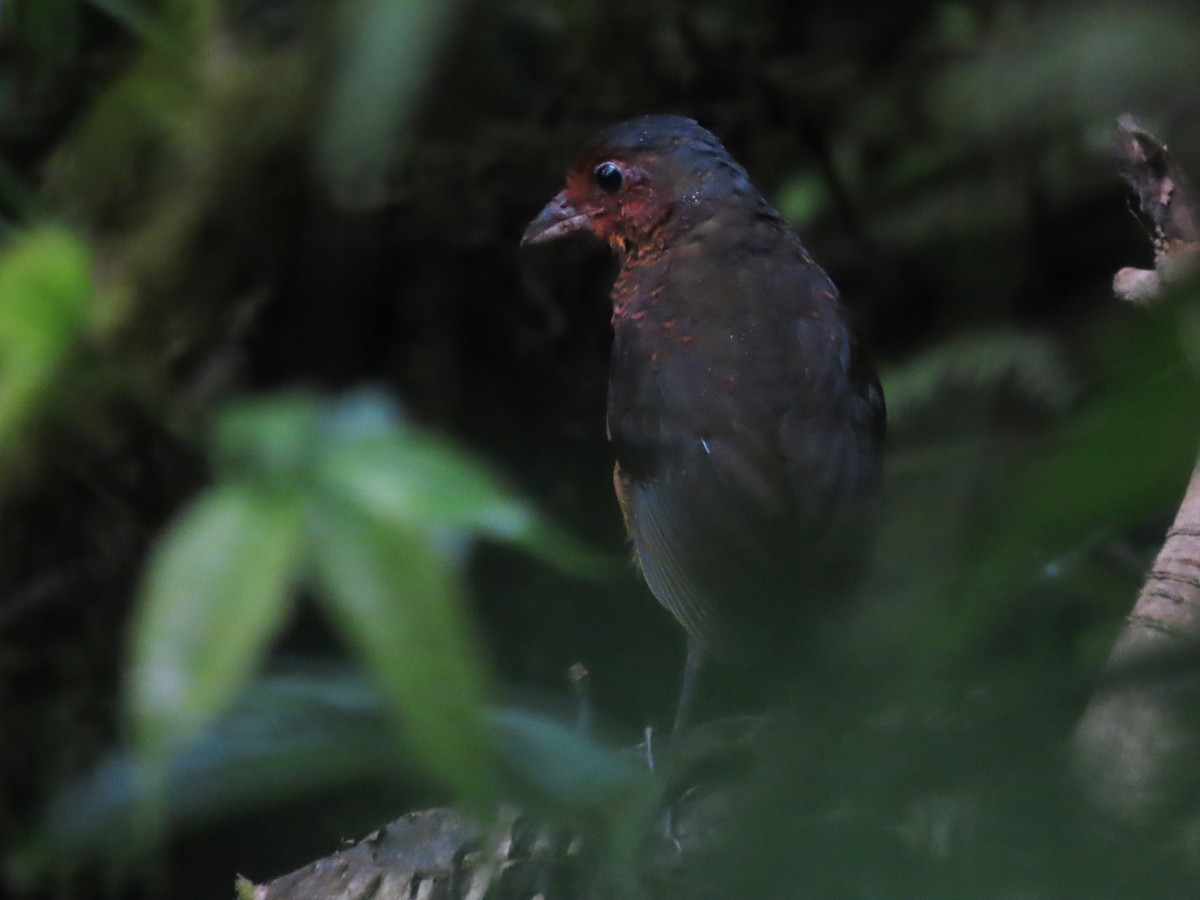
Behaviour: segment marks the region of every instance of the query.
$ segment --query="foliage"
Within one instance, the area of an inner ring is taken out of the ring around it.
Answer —
[[[1137,571],[1113,582],[1103,548],[1177,502],[1194,459],[1200,417],[1193,412],[1197,373],[1187,333],[1188,314],[1168,311],[1150,315],[1140,311],[1129,314],[1117,328],[1101,327],[1089,336],[1097,381],[1083,397],[1071,366],[1047,342],[994,333],[984,338],[960,338],[929,351],[903,369],[885,375],[886,394],[897,399],[892,431],[902,446],[890,458],[896,511],[889,518],[883,540],[885,554],[896,554],[907,575],[906,591],[924,594],[914,605],[902,640],[929,659],[962,659],[1023,618],[1021,598],[1051,589],[1043,615],[1071,605],[1076,584],[1094,592],[1107,577],[1110,583],[1089,602],[1108,604],[1114,616],[1127,610]],[[964,418],[936,442],[911,446],[913,431],[929,433],[928,414],[950,401]],[[1054,428],[1023,434],[1006,429],[1050,415]],[[969,433],[990,432],[988,441],[963,439],[963,425]],[[909,562],[914,552],[926,563],[914,573]],[[1101,618],[1094,625],[1107,635],[1113,621]],[[930,515],[942,518],[936,527],[928,524]]]
[[[410,0],[400,3],[371,0],[351,7],[353,14],[341,50],[342,62],[337,83],[330,90],[326,120],[322,127],[316,155],[322,176],[343,202],[376,205],[385,202],[388,178],[397,148],[404,150],[403,127],[447,28],[452,24],[455,2],[439,4]]]
[[[600,822],[614,871],[629,879],[665,781],[541,709],[571,663],[587,662],[601,715],[626,744],[670,704],[682,648],[631,569],[612,562],[623,552],[602,427],[608,326],[605,262],[578,246],[559,264],[515,247],[523,223],[554,191],[572,146],[602,123],[647,110],[688,112],[721,135],[839,283],[882,370],[891,413],[887,501],[878,556],[860,602],[822,646],[861,671],[834,685],[797,684],[813,725],[788,736],[761,803],[734,843],[756,878],[784,857],[807,861],[780,876],[838,893],[986,896],[1088,884],[1128,897],[1141,877],[1188,897],[1189,873],[1162,855],[1112,853],[1047,785],[1062,785],[1058,745],[1156,544],[1196,452],[1194,284],[1164,310],[1117,310],[1108,299],[1112,271],[1150,256],[1103,149],[1114,117],[1129,107],[1147,117],[1196,171],[1197,13],[1185,4],[926,2],[907,8],[834,3],[513,3],[32,0],[0,7],[6,50],[0,106],[0,458],[5,478],[0,526],[0,843],[23,838],[22,875],[59,874],[99,857],[144,872],[144,851],[265,806],[364,779],[388,785],[399,812],[439,792],[482,806],[503,795],[558,820]],[[548,522],[552,517],[610,552],[602,561]],[[361,666],[366,683],[324,666],[336,651]],[[702,889],[727,889],[720,867]],[[306,660],[281,674],[280,655]],[[341,391],[370,379],[381,391]]]
[[[373,672],[411,751],[469,800],[482,805],[492,798],[494,753],[480,718],[486,693],[485,655],[466,619],[460,595],[460,561],[472,535],[494,536],[555,559],[548,530],[524,503],[501,490],[491,477],[448,445],[403,424],[384,398],[362,393],[323,409],[311,398],[289,397],[251,403],[229,410],[215,428],[225,476],[195,500],[150,560],[141,607],[135,613],[129,692],[138,750],[151,760],[167,755],[174,744],[193,736],[223,709],[246,681],[281,622],[294,583],[311,583],[331,618]]]
[[[475,535],[505,540],[579,574],[596,573],[591,554],[553,532],[524,502],[501,488],[490,474],[455,448],[403,421],[385,397],[365,391],[328,404],[302,394],[248,401],[224,411],[214,427],[220,478],[196,497],[163,536],[149,561],[139,605],[133,613],[127,692],[134,756],[119,755],[59,799],[48,826],[56,851],[84,860],[95,845],[128,854],[132,846],[107,844],[115,827],[126,831],[144,802],[165,802],[172,811],[197,763],[211,770],[214,785],[183,805],[183,818],[219,812],[241,765],[259,764],[266,749],[291,758],[293,739],[253,719],[264,706],[256,693],[232,716],[221,717],[241,696],[286,617],[298,584],[307,584],[371,673],[405,751],[477,809],[494,803],[505,756],[530,785],[580,769],[575,781],[540,789],[560,799],[577,795],[585,807],[599,804],[637,781],[637,772],[581,740],[557,736],[532,718],[504,712],[495,721],[507,749],[502,754],[483,711],[490,690],[486,655],[461,604],[461,559]],[[320,708],[329,703],[326,687],[283,681],[264,683],[257,692],[291,691],[286,723],[311,715],[323,746],[339,743],[341,735],[322,731]],[[306,764],[283,779],[335,781],[346,775]],[[242,780],[241,803],[279,792],[277,779],[255,786]],[[558,762],[551,768],[521,762],[540,745]],[[77,809],[90,827],[71,820],[64,809]],[[132,832],[160,841],[143,822]],[[569,754],[572,739],[587,753]],[[595,777],[606,766],[605,784]]]
[[[177,745],[158,772],[148,767],[144,753],[116,749],[84,775],[64,787],[45,811],[36,839],[19,848],[9,861],[19,878],[31,880],[50,870],[62,875],[100,859],[117,875],[129,877],[165,835],[147,831],[146,810],[161,806],[165,816],[162,827],[177,832],[269,803],[320,790],[352,791],[363,786],[399,800],[415,773],[397,756],[380,696],[387,697],[394,687],[382,679],[382,695],[357,676],[334,670],[316,674],[287,670],[247,682],[228,708],[189,736],[177,735]],[[497,708],[486,715],[496,753],[487,792],[502,784],[507,796],[554,819],[569,821],[584,814],[602,817],[608,823],[615,863],[632,872],[640,836],[658,793],[646,773],[625,757],[546,718],[516,709]],[[449,721],[446,731],[471,728],[470,723]]]
[[[92,297],[89,251],[77,238],[61,230],[45,229],[24,234],[9,246],[0,266],[0,463],[10,456],[24,429],[44,405],[53,381],[87,326],[88,304]]]

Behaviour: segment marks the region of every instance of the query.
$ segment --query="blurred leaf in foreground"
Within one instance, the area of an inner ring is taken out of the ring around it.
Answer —
[[[361,391],[348,395],[322,418],[323,446],[318,475],[323,492],[377,519],[397,526],[442,529],[442,534],[464,532],[515,545],[570,574],[593,578],[606,573],[611,563],[549,524],[481,462],[447,440],[403,421],[393,404],[379,392]]]
[[[957,596],[940,638],[958,646],[970,646],[968,638],[986,633],[1006,606],[999,601],[1027,589],[1036,580],[1054,575],[1046,563],[1106,530],[1134,527],[1177,502],[1195,458],[1200,426],[1196,373],[1187,360],[1180,333],[1180,317],[1173,315],[1150,316],[1140,313],[1125,319],[1117,333],[1105,333],[1097,343],[1097,354],[1108,354],[1105,383],[1032,454],[1006,476],[999,504],[978,535],[955,592]]]
[[[394,527],[353,510],[324,505],[313,518],[313,552],[324,601],[333,619],[376,679],[407,747],[439,778],[455,787],[464,798],[482,805],[495,799],[495,752],[480,719],[488,680],[483,646],[475,637],[462,604],[456,557],[447,555],[432,535],[411,529]]]
[[[1194,83],[1200,72],[1200,57],[1193,51],[1200,36],[1200,24],[1188,4],[1142,4],[1134,8],[1115,3],[1048,4],[1029,14],[1015,6],[996,18],[995,32],[988,36],[988,50],[947,68],[930,97],[934,117],[953,128],[979,134],[1001,136],[1099,119],[1108,122],[1117,111],[1128,108],[1154,108],[1159,98],[1172,97],[1177,85]],[[1058,85],[1058,90],[1046,91],[1046,85]]]
[[[395,780],[406,773],[397,764],[393,745],[381,723],[377,702],[360,678],[328,672],[322,675],[276,675],[252,682],[228,711],[179,744],[158,781],[147,777],[143,758],[126,750],[116,750],[81,778],[63,788],[46,809],[36,835],[7,860],[19,877],[29,881],[48,868],[63,874],[84,863],[104,858],[118,872],[130,869],[147,848],[133,839],[143,833],[139,819],[148,803],[161,803],[167,814],[167,824],[173,831],[234,815],[273,801],[295,799],[305,791]],[[164,797],[150,797],[146,791],[161,784]]]
[[[885,373],[889,425],[903,427],[916,410],[931,404],[940,393],[952,388],[962,388],[997,395],[1004,389],[1011,390],[1027,402],[1056,411],[1066,410],[1079,394],[1078,377],[1066,363],[1063,352],[1050,337],[996,329],[986,333],[960,336],[927,350],[914,361]]]
[[[303,508],[297,496],[235,482],[216,486],[200,498],[174,525],[157,547],[144,581],[141,604],[133,623],[133,654],[129,668],[127,701],[134,720],[138,749],[150,759],[164,759],[178,741],[190,738],[220,712],[252,674],[285,615],[303,547]]]
[[[375,206],[383,201],[390,168],[394,161],[406,118],[432,69],[433,58],[460,4],[447,0],[360,0],[351,4],[342,41],[341,63],[335,73],[317,149],[318,169],[337,197],[348,205]]]
[[[46,228],[24,234],[10,245],[0,263],[0,458],[11,452],[26,423],[44,401],[46,392],[85,325],[92,291],[90,251],[76,238],[65,231]]]
[[[569,569],[592,571],[591,555],[548,524],[480,464],[446,442],[405,423],[390,398],[365,390],[328,403],[298,392],[246,401],[225,411],[214,427],[220,480],[201,494],[167,534],[152,559],[135,619],[128,699],[138,750],[151,760],[166,761],[174,747],[192,738],[233,702],[257,668],[289,610],[293,585],[305,578],[377,683],[404,747],[463,798],[480,803],[493,800],[498,782],[495,744],[481,717],[491,680],[485,654],[463,602],[461,576],[464,552],[478,535],[518,543]]]
[[[544,717],[516,708],[494,710],[490,717],[500,748],[507,794],[527,809],[576,825],[581,822],[590,822],[602,844],[605,865],[601,867],[613,896],[636,897],[644,893],[638,879],[647,836],[656,825],[655,816],[660,812],[663,786],[653,774],[625,754],[597,743],[586,735]]]
[[[654,780],[648,770],[629,756],[612,751],[596,743],[583,733],[542,716],[512,707],[491,712],[489,719],[498,737],[503,756],[506,785],[526,806],[557,816],[614,811],[621,807],[632,797],[651,789]]]
[[[229,709],[179,745],[158,780],[148,778],[143,758],[125,749],[115,750],[84,776],[65,786],[46,808],[37,832],[5,860],[19,879],[31,883],[47,869],[64,874],[92,861],[105,860],[117,876],[130,874],[148,847],[138,841],[146,804],[162,804],[168,828],[178,831],[281,801],[294,801],[307,793],[332,789],[348,792],[359,786],[375,791],[402,786],[414,773],[397,761],[379,696],[361,677],[343,672],[305,673],[279,673],[252,681]],[[506,707],[482,717],[487,745],[496,749],[503,777],[493,785],[506,799],[562,822],[589,821],[606,840],[616,879],[636,870],[633,863],[661,791],[652,776],[628,757],[539,715]],[[149,792],[161,785],[161,797]]]

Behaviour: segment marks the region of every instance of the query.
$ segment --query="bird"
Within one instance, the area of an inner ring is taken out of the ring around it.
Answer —
[[[651,592],[687,632],[687,653],[674,725],[677,732],[688,720],[703,660],[745,665],[790,656],[812,610],[860,578],[868,556],[881,486],[881,458],[886,415],[881,384],[855,333],[836,287],[782,216],[766,201],[715,135],[692,119],[674,115],[647,115],[608,127],[585,144],[567,171],[566,185],[529,224],[520,242],[527,247],[583,231],[609,244],[620,265],[611,293],[613,341],[608,390],[607,433],[615,457],[614,486],[638,567]]]

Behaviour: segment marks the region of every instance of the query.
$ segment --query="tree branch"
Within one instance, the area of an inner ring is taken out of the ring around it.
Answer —
[[[1181,280],[1196,270],[1200,260],[1200,205],[1189,180],[1163,144],[1143,129],[1133,116],[1126,114],[1119,118],[1116,137],[1117,169],[1136,192],[1142,211],[1154,225],[1155,270],[1123,268],[1114,276],[1114,291],[1119,298],[1139,303],[1148,302],[1158,297],[1164,287]]]
[[[1200,745],[1200,557],[1200,463],[1199,459],[1178,513],[1105,666],[1102,680],[1075,731],[1072,749],[1073,761],[1088,799],[1117,821],[1145,826],[1160,822],[1195,797],[1194,753]],[[1114,279],[1114,290],[1120,298],[1143,304],[1157,298],[1164,288],[1195,269],[1200,256],[1200,206],[1188,180],[1163,144],[1142,129],[1131,115],[1120,117],[1116,140],[1118,170],[1137,193],[1142,211],[1154,226],[1155,270],[1122,269]]]

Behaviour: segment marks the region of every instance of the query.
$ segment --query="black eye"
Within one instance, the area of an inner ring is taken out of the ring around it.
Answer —
[[[621,188],[624,176],[620,168],[610,160],[599,164],[594,170],[593,177],[598,189],[607,194],[613,194]]]

